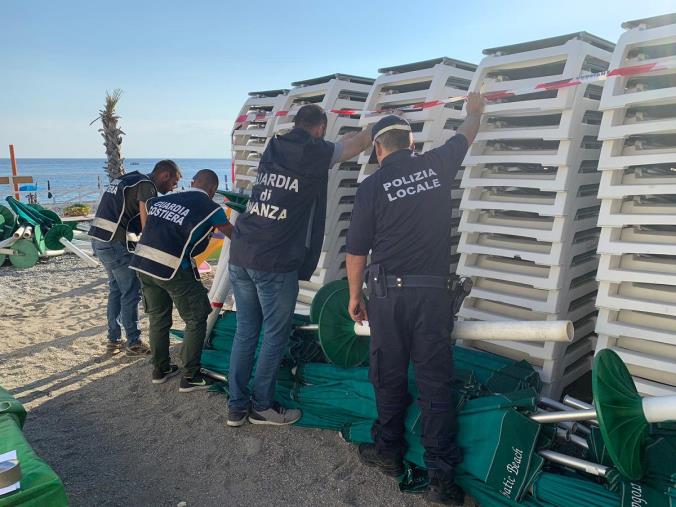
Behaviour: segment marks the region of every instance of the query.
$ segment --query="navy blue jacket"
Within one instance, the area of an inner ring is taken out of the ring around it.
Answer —
[[[195,191],[187,191],[157,197],[146,202],[148,217],[140,240],[135,249],[129,267],[162,280],[169,280],[177,273],[194,232],[221,208],[203,192]],[[207,228],[202,238],[198,238],[189,254],[193,257],[204,251],[208,243],[211,228]]]
[[[309,280],[316,267],[321,251],[325,228],[328,173],[335,144],[311,136],[304,129],[296,128],[287,134],[275,136],[269,143],[259,163],[258,174],[246,211],[238,218],[233,231],[229,262],[240,267],[270,272],[287,272],[298,271],[299,280]]]

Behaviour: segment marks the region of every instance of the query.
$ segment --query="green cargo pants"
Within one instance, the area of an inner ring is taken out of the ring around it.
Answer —
[[[139,272],[142,285],[144,309],[149,318],[149,338],[152,355],[151,362],[156,368],[167,369],[170,364],[169,348],[170,340],[169,334],[172,324],[172,302],[186,325],[181,353],[182,373],[188,379],[199,373],[201,354],[206,332],[206,320],[211,311],[207,290],[200,281],[195,279],[193,271],[189,269],[179,269],[174,277],[167,281],[161,280]]]

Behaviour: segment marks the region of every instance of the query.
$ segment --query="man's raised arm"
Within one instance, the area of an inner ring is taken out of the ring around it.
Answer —
[[[481,94],[474,92],[470,92],[467,97],[466,110],[467,115],[464,121],[458,128],[456,132],[462,134],[467,140],[469,146],[473,143],[479,129],[481,117],[485,106],[485,99]]]
[[[343,145],[343,149],[338,161],[338,163],[344,162],[353,158],[370,146],[372,142],[371,135],[371,125],[369,125],[360,132],[356,134],[348,134],[340,139],[339,142]]]

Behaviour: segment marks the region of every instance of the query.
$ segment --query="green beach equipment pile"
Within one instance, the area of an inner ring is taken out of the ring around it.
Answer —
[[[76,221],[66,225],[56,213],[37,204],[25,204],[10,196],[6,198],[8,206],[0,205],[0,267],[8,259],[10,264],[16,268],[23,269],[33,267],[38,261],[40,257],[47,256],[48,251],[61,251],[65,249],[77,255],[91,266],[98,266],[97,262],[72,243]]]
[[[540,397],[541,381],[536,371],[525,361],[518,362],[488,353],[455,346],[454,351],[455,385],[455,405],[458,411],[458,441],[465,457],[458,471],[457,482],[483,506],[624,506],[673,507],[676,503],[676,422],[648,422],[654,411],[644,414],[644,400],[638,395],[626,367],[614,352],[605,350],[597,355],[593,369],[595,408],[554,412],[544,410],[544,399]],[[373,388],[368,379],[368,356],[364,354],[364,337],[348,336],[353,323],[334,315],[320,318],[328,297],[321,290],[313,303],[310,317],[294,316],[294,327],[278,379],[276,398],[281,404],[302,409],[304,415],[296,425],[337,431],[345,441],[356,444],[372,442],[371,427],[377,415]],[[205,372],[224,382],[213,387],[227,394],[227,379],[232,342],[236,328],[236,312],[225,312],[218,320],[211,338],[211,346],[203,351],[202,366]],[[422,492],[427,486],[423,447],[420,442],[421,414],[417,404],[411,403],[406,416],[406,474],[399,478],[399,488],[406,493]],[[676,399],[665,397],[658,400],[666,409],[657,418],[672,417],[676,408]],[[409,392],[416,398],[414,376],[409,370]],[[351,367],[330,363],[328,356],[343,362]],[[319,324],[319,332],[309,331],[313,324]],[[334,321],[323,327],[319,320]]]

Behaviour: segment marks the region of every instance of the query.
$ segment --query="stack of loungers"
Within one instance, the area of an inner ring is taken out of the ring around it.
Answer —
[[[239,114],[255,116],[244,127],[233,132],[233,184],[234,191],[246,193],[250,193],[252,185],[256,179],[259,160],[269,140],[273,134],[278,112],[283,107],[288,89],[250,92],[249,97],[242,107]]]
[[[603,142],[599,168],[602,174],[599,195],[602,201],[598,224],[602,228],[598,249],[600,261],[597,277],[599,284],[597,303],[599,313],[596,329],[598,336],[597,349],[610,348],[617,352],[629,368],[640,392],[649,395],[676,394],[676,69],[610,77],[605,85],[601,102],[603,117],[599,137]],[[676,14],[624,23],[627,30],[621,37],[612,58],[612,69],[644,65],[649,72],[650,64],[676,59]]]
[[[597,137],[602,116],[598,109],[602,89],[599,83],[514,95],[490,102],[486,107],[478,136],[467,154],[462,182],[460,260],[456,272],[473,278],[474,287],[459,313],[460,318],[467,320],[571,320],[575,326],[574,343],[466,342],[462,344],[518,359],[525,359],[539,369],[547,394],[557,397],[561,390],[590,369],[595,344],[594,337],[598,230],[596,226],[599,207],[597,196],[600,174],[597,170],[601,144]],[[507,90],[518,90],[607,69],[614,44],[584,32],[486,50],[470,89],[490,94]]]

